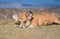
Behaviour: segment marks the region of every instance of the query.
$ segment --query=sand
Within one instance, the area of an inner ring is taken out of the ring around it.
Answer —
[[[1,7],[0,12],[0,39],[60,39],[60,25],[49,25],[45,26],[41,25],[43,26],[36,28],[31,29],[33,28],[27,28],[21,29],[19,26],[19,25],[14,24],[17,22],[13,20],[11,16],[13,13],[18,13],[16,14],[20,13],[24,13],[31,10],[32,11],[35,13],[49,12],[52,13],[52,12],[55,13],[60,14],[60,9],[54,9],[50,8],[46,9],[36,8],[30,8],[26,9],[28,8],[15,9],[5,9],[7,8],[3,9]]]

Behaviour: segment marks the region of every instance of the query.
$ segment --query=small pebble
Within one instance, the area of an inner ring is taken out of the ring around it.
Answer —
[[[4,25],[5,28],[7,28],[7,25]]]

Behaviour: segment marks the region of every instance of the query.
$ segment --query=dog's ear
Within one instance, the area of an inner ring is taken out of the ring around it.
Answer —
[[[33,12],[29,11],[24,15],[29,19],[31,19],[33,15]]]
[[[18,17],[17,14],[12,14],[12,18],[17,21],[18,21]]]

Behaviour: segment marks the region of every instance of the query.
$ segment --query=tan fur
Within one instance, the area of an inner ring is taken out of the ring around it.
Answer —
[[[34,18],[31,23],[31,26],[29,26],[33,28],[41,25],[48,25],[54,23],[52,22],[60,24],[59,20],[55,15],[46,13],[44,14],[34,14],[33,17]]]
[[[25,27],[28,26],[32,28],[34,28],[41,25],[48,25],[54,23],[52,22],[60,24],[58,17],[55,16],[55,15],[47,13],[40,14],[36,13],[32,15],[32,19],[33,17],[32,21],[30,18],[29,20],[27,16],[26,18],[26,13],[21,13],[23,14],[19,14],[18,17],[18,21],[20,21],[21,22],[20,25]],[[25,21],[26,20],[28,22],[24,23],[23,21]],[[27,14],[28,14],[28,13],[27,12]]]

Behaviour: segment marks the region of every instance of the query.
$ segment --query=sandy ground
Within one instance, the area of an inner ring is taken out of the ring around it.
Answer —
[[[36,8],[38,9],[34,8],[36,9],[0,9],[0,39],[60,39],[60,25],[51,25],[43,26],[36,28],[31,29],[33,28],[25,28],[23,29],[19,28],[19,25],[16,25],[15,22],[11,17],[11,16],[14,10],[16,14],[17,13],[20,13],[25,12],[31,10],[35,13],[48,12],[52,12],[60,14],[60,9],[42,9]]]

